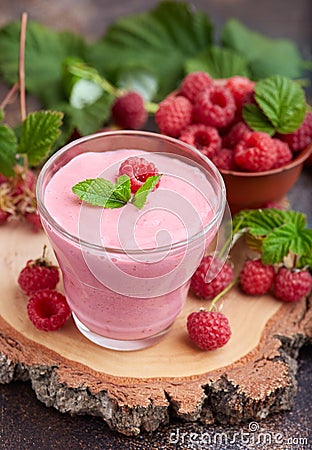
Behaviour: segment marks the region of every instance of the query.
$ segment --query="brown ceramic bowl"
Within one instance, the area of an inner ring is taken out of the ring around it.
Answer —
[[[233,214],[243,209],[253,209],[263,207],[268,203],[281,201],[294,185],[299,177],[303,167],[304,163],[312,153],[312,143],[296,155],[292,161],[283,167],[262,172],[242,172],[219,169],[222,175],[226,186],[228,203]]]

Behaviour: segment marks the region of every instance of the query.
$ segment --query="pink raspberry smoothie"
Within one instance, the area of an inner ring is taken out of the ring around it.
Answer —
[[[199,263],[208,244],[216,234],[217,223],[210,227],[216,214],[211,201],[213,191],[204,173],[195,165],[172,155],[128,149],[110,151],[81,153],[62,166],[51,178],[46,186],[43,200],[46,210],[56,223],[51,225],[42,215],[42,222],[51,242],[62,271],[65,293],[78,328],[92,340],[106,347],[105,339],[112,340],[136,341],[164,333],[172,324],[183,307],[189,286],[189,280]],[[158,187],[148,195],[145,205],[140,211],[130,202],[121,208],[107,209],[93,206],[81,201],[72,191],[72,187],[81,180],[100,177],[116,182],[119,166],[126,158],[137,155],[153,162],[162,176]],[[104,343],[92,338],[89,334],[103,337]]]

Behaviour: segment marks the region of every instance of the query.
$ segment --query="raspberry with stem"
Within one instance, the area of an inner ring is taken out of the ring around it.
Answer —
[[[237,280],[233,279],[212,301],[208,310],[201,307],[199,311],[190,313],[187,318],[187,329],[190,339],[200,348],[204,350],[213,350],[224,346],[229,340],[232,334],[229,322],[226,316],[221,311],[213,311],[218,300],[224,295],[233,287]]]

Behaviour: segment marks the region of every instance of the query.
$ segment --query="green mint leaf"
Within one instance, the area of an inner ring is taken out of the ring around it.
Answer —
[[[62,123],[63,113],[52,111],[38,111],[28,115],[24,122],[22,124],[21,129],[20,140],[18,148],[19,153],[28,155],[28,160],[30,165],[37,165],[47,156],[60,133],[60,127]]]
[[[3,175],[8,176],[14,175],[14,171],[13,168],[16,162],[17,144],[17,140],[15,134],[8,126],[4,125],[0,125],[0,171]]]
[[[250,72],[245,58],[236,52],[232,51],[232,50],[215,46],[211,46],[201,52],[193,58],[187,60],[185,65],[186,69],[186,73],[189,73],[197,71],[204,71],[209,73],[214,78],[225,78],[237,75],[248,77],[250,77]]]
[[[298,84],[285,77],[279,75],[275,75],[258,82],[255,87],[255,98],[259,106],[265,115],[273,125],[276,131],[283,134],[290,133],[299,128],[306,114],[306,104],[304,91]]]
[[[129,202],[129,201],[131,197],[131,188],[130,177],[126,175],[122,175],[117,179],[116,186],[114,192],[114,196],[125,203]]]
[[[145,204],[147,199],[148,194],[153,190],[159,181],[162,175],[158,175],[156,176],[152,176],[148,177],[144,184],[141,186],[135,194],[133,198],[132,202],[137,209],[141,209]]]
[[[246,104],[243,108],[243,117],[246,122],[250,128],[256,131],[266,132],[268,134],[272,136],[275,132],[275,128],[265,115],[257,105],[253,104]]]
[[[253,31],[246,27],[239,21],[235,19],[229,19],[226,23],[221,31],[221,40],[224,46],[233,50],[242,55],[247,61],[252,74],[252,79],[259,80],[268,77],[272,75],[279,74],[292,79],[300,78],[303,74],[304,70],[304,62],[301,57],[299,50],[292,41],[285,39],[270,39],[260,33]]]
[[[116,187],[115,184],[109,181],[102,178],[97,178],[93,179],[88,179],[78,183],[72,187],[73,193],[77,195],[80,199],[94,206],[99,206],[105,208],[118,208],[124,206],[127,202],[119,198],[115,196],[115,191]]]
[[[154,98],[160,100],[177,87],[178,80],[180,80],[186,60],[196,55],[212,43],[212,24],[204,12],[196,11],[186,2],[165,1],[159,3],[151,11],[120,18],[108,28],[103,38],[89,47],[88,62],[109,79],[117,79],[119,73],[131,70],[135,67],[148,71],[156,80],[158,84],[158,91]]]

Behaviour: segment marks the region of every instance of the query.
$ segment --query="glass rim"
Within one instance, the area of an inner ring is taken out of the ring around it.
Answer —
[[[44,164],[39,173],[36,186],[36,191],[37,205],[39,213],[49,225],[62,236],[78,245],[78,246],[102,252],[115,254],[134,255],[146,253],[155,253],[166,252],[182,248],[197,240],[205,235],[222,219],[226,204],[226,187],[222,175],[213,162],[195,147],[172,137],[155,132],[150,131],[128,130],[115,130],[111,131],[103,131],[84,136],[68,143],[55,152]],[[69,232],[53,218],[44,204],[43,197],[44,188],[43,187],[45,176],[51,166],[63,155],[70,149],[83,143],[89,141],[103,137],[116,136],[114,135],[135,136],[156,139],[160,139],[186,148],[191,151],[210,167],[213,173],[216,182],[220,190],[220,202],[218,210],[214,211],[214,215],[210,222],[198,232],[186,239],[162,246],[140,249],[131,249],[115,247],[107,247],[87,241],[74,234]]]

